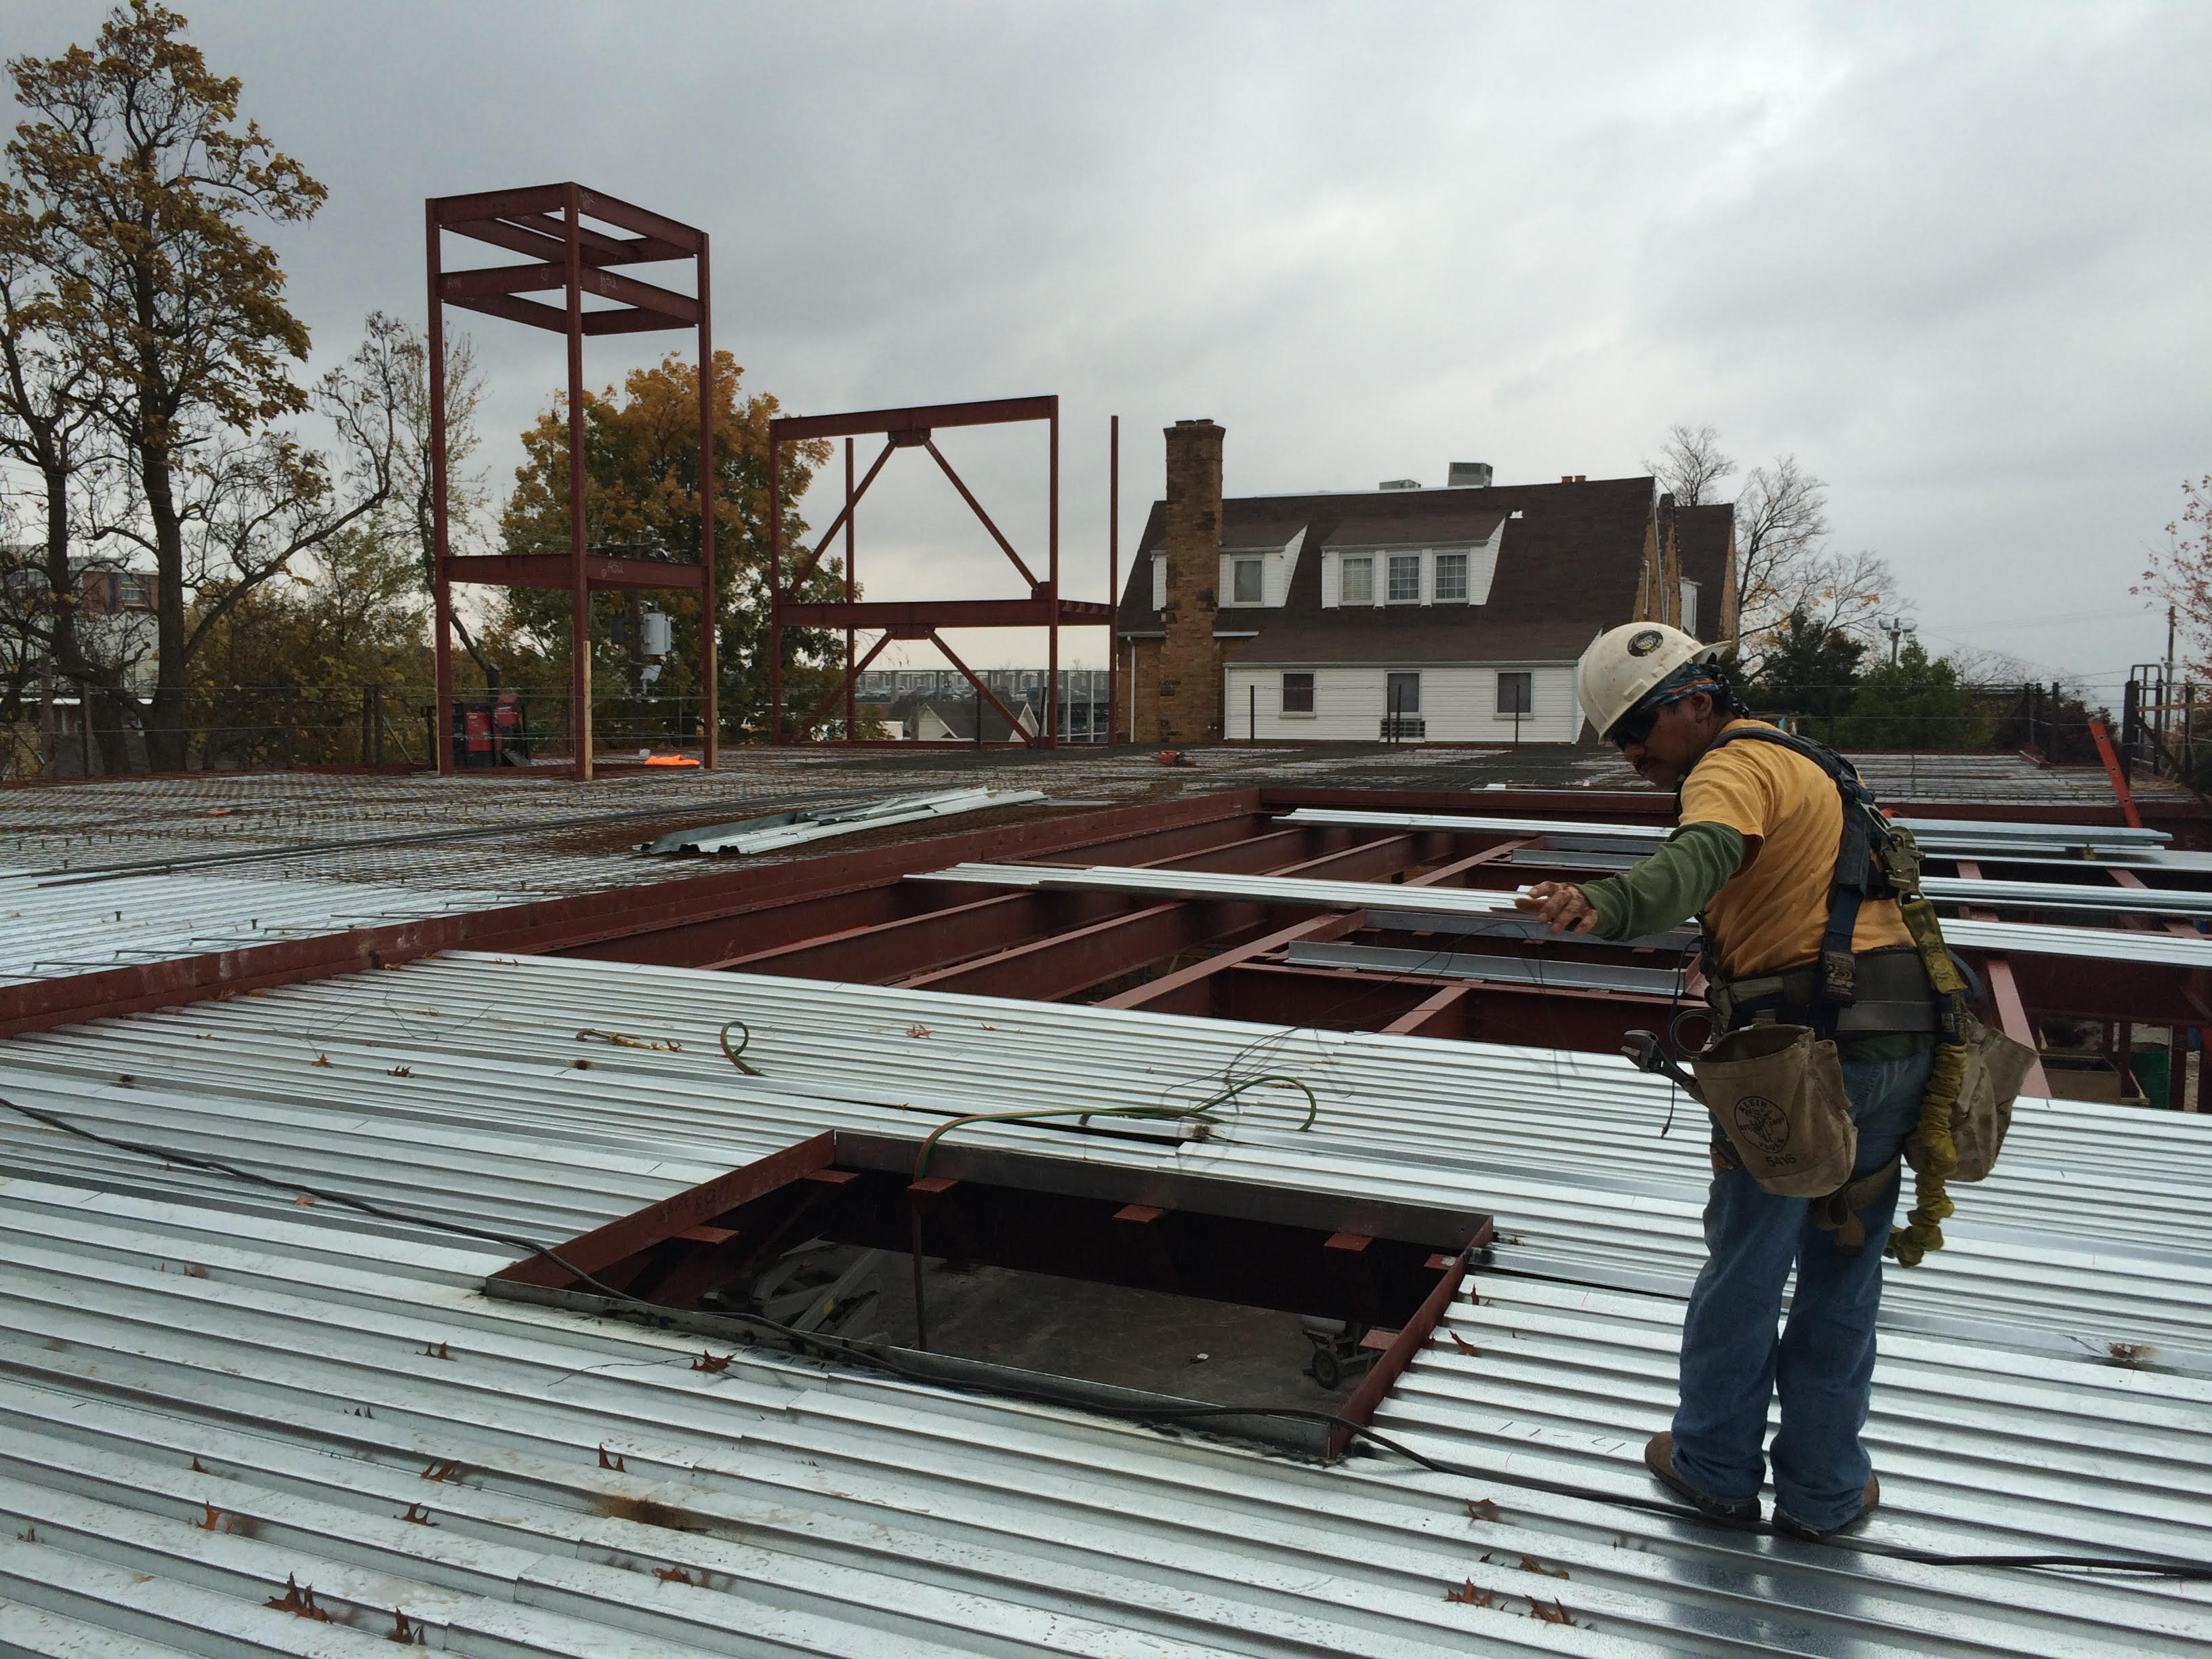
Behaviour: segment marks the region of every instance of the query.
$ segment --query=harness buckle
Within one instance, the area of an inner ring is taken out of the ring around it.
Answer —
[[[1822,999],[1839,1007],[1848,1007],[1855,1002],[1856,963],[1854,955],[1847,950],[1823,949],[1819,958]]]

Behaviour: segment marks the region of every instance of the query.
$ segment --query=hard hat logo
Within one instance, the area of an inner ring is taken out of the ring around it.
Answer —
[[[1656,629],[1648,629],[1637,633],[1629,642],[1628,649],[1630,655],[1640,658],[1649,655],[1663,643],[1665,636]]]

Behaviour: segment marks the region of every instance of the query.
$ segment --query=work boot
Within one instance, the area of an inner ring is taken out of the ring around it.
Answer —
[[[1696,1488],[1674,1468],[1674,1438],[1670,1430],[1655,1434],[1647,1443],[1644,1458],[1648,1468],[1662,1485],[1690,1501],[1699,1512],[1709,1518],[1735,1525],[1755,1526],[1760,1520],[1760,1507],[1757,1496],[1743,1500],[1726,1500],[1712,1498]]]
[[[1844,1521],[1825,1529],[1814,1528],[1796,1519],[1778,1505],[1772,1524],[1778,1533],[1807,1541],[1826,1541],[1859,1525],[1880,1505],[1879,1478],[1871,1476],[1864,1490],[1862,1506],[1857,1512]]]

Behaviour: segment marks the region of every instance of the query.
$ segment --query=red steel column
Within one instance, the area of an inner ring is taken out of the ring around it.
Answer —
[[[1120,592],[1118,576],[1118,477],[1119,418],[1117,415],[1109,417],[1109,583],[1108,603],[1117,619]],[[1119,737],[1119,674],[1118,623],[1109,621],[1107,635],[1107,648],[1109,679],[1107,743],[1110,748]]]
[[[780,449],[771,422],[768,455],[768,570],[769,593],[769,614],[767,638],[770,718],[768,739],[772,744],[783,743],[780,610],[782,598],[781,558]]]
[[[426,237],[428,299],[426,343],[433,532],[431,582],[434,599],[434,761],[438,775],[447,775],[453,771],[451,735],[453,684],[451,594],[447,577],[448,524],[442,301],[441,294],[441,235],[435,200],[426,200]]]
[[[846,501],[846,548],[845,597],[848,605],[854,602],[856,596],[854,563],[855,552],[854,497],[855,472],[854,439],[848,435],[844,442]],[[846,741],[849,744],[856,740],[856,720],[854,660],[855,639],[854,630],[848,626],[845,634],[846,654]]]
[[[588,537],[586,521],[585,428],[582,342],[580,206],[579,188],[572,182],[566,186],[565,210],[568,384],[569,412],[568,485],[572,562],[572,675],[570,727],[574,748],[576,779],[587,782],[593,776],[591,707],[591,623],[587,566]]]
[[[1048,662],[1044,696],[1043,745],[1049,749],[1058,746],[1058,684],[1060,575],[1059,539],[1059,489],[1060,469],[1058,399],[1054,397],[1048,426],[1049,467],[1048,490]]]
[[[719,761],[719,608],[716,575],[714,425],[714,368],[711,334],[709,246],[708,234],[701,231],[696,261],[696,287],[700,313],[698,333],[700,401],[700,455],[699,468],[702,642],[701,655],[703,700],[702,768],[712,772]]]

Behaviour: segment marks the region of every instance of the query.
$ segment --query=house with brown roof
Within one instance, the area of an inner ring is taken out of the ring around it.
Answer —
[[[1664,620],[1709,641],[1727,637],[1735,618],[1732,509],[1725,506],[1678,509],[1650,477],[1493,486],[1487,467],[1455,465],[1455,484],[1426,489],[1403,480],[1368,491],[1206,501],[1204,454],[1177,456],[1188,422],[1169,430],[1170,494],[1194,491],[1194,501],[1156,502],[1140,540],[1116,620],[1129,728],[1138,741],[1268,740],[1577,741],[1586,733],[1574,686],[1574,663],[1597,633],[1630,620]],[[1218,695],[1200,701],[1188,695],[1210,677]]]

